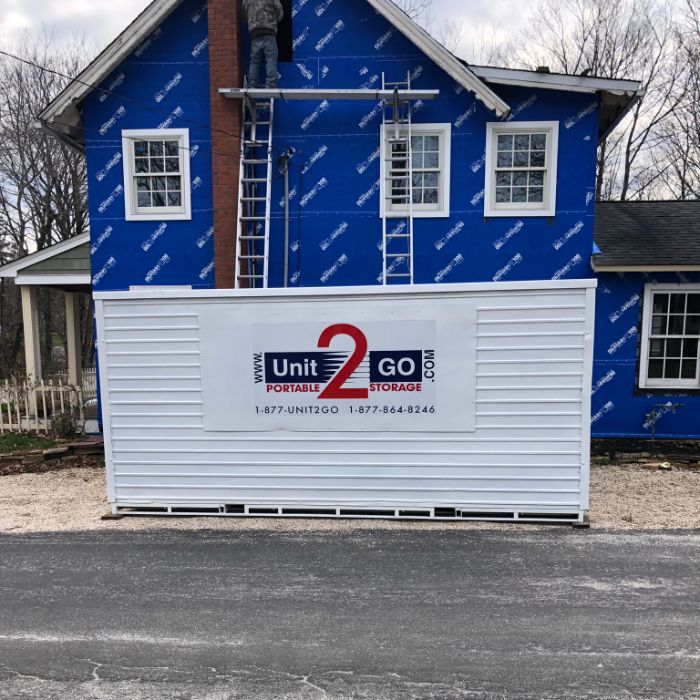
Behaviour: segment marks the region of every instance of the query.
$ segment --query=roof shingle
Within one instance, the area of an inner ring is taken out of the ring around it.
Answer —
[[[595,242],[602,252],[593,257],[595,267],[654,267],[667,266],[671,268],[700,264],[700,201],[645,201],[623,202],[606,201],[597,203],[595,222]]]

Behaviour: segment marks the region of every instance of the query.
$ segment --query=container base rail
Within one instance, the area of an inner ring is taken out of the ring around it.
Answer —
[[[453,521],[474,521],[510,523],[536,523],[585,524],[589,522],[585,512],[574,512],[568,513],[554,512],[550,513],[542,512],[536,513],[516,510],[478,511],[455,507],[432,507],[428,508],[414,507],[379,507],[373,508],[346,506],[321,506],[307,507],[296,505],[257,505],[229,504],[205,506],[196,506],[184,505],[134,505],[113,506],[111,514],[119,516],[241,517],[300,518],[331,519],[375,519]]]

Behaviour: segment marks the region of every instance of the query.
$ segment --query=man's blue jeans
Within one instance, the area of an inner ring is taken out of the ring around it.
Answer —
[[[276,88],[278,77],[278,49],[276,36],[272,35],[265,35],[251,39],[251,57],[248,80],[249,87],[253,88],[257,88],[261,87],[259,79],[261,69],[265,66],[266,76],[265,88]]]

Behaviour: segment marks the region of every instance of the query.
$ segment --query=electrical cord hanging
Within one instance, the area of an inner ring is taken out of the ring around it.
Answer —
[[[171,116],[172,112],[163,110],[148,104],[139,99],[120,94],[110,90],[82,80],[76,77],[72,78],[66,74],[21,57],[4,50],[0,49],[0,55],[1,55],[42,71],[65,79],[69,81],[63,90],[67,89],[71,85],[75,83],[88,87],[99,92],[142,107],[150,111],[166,116]],[[241,135],[232,133],[222,129],[214,128],[210,124],[206,124],[189,119],[180,117],[181,121],[196,126],[208,129],[226,136],[241,140]]]

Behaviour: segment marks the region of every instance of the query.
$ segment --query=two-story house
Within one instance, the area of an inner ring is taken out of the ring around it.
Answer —
[[[620,227],[615,203],[599,205],[604,216],[596,221],[595,168],[597,145],[623,118],[640,93],[638,82],[467,65],[450,53],[388,0],[284,1],[285,17],[279,31],[280,89],[274,93],[242,90],[248,43],[239,5],[231,0],[156,0],[39,116],[44,127],[84,152],[88,163],[92,286],[98,292],[156,285],[193,288],[304,287],[571,279],[600,276],[599,310],[593,404],[594,435],[650,435],[653,429],[668,435],[700,435],[687,410],[676,419],[657,390],[691,392],[682,402],[692,406],[694,389],[699,388],[694,273],[664,278],[674,288],[646,292],[636,281],[628,296],[629,279],[645,271],[626,267],[623,253],[610,268],[612,237],[627,236],[627,249],[637,249],[631,227]],[[689,319],[679,338],[655,336],[679,318]],[[594,234],[601,253],[593,268]],[[692,286],[668,297],[684,281]]]

